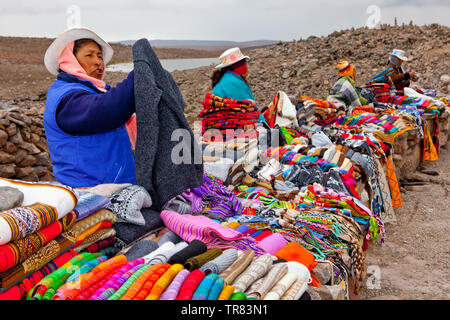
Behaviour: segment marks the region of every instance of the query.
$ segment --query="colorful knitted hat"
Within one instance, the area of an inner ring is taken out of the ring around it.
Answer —
[[[354,66],[347,61],[346,62],[345,60],[338,63],[337,67],[339,71],[340,76],[349,76],[354,79]]]

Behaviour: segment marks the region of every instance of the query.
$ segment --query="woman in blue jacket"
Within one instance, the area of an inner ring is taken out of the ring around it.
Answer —
[[[55,177],[62,183],[74,187],[89,187],[104,183],[129,183],[136,184],[134,157],[129,137],[125,125],[135,112],[134,89],[134,72],[130,72],[127,78],[113,88],[104,82],[105,66],[110,60],[113,54],[113,49],[95,33],[85,28],[72,28],[61,34],[48,48],[44,60],[46,68],[58,78],[51,86],[48,91],[44,115],[44,125]]]

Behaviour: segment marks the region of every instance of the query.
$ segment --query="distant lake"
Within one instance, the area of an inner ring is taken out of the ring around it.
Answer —
[[[166,70],[170,72],[176,70],[185,70],[192,69],[204,66],[208,66],[214,64],[215,66],[219,62],[217,58],[196,58],[194,59],[161,59],[160,61],[162,65]],[[122,72],[129,73],[133,68],[133,62],[129,63],[121,63],[109,65],[106,69],[107,72]]]

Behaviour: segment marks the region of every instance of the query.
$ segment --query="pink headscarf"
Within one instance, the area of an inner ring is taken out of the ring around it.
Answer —
[[[106,92],[105,85],[107,84],[103,81],[104,73],[101,80],[89,76],[80,64],[73,53],[74,42],[70,42],[64,49],[60,55],[58,62],[60,69],[78,78],[83,80],[87,80],[91,82],[102,92]]]

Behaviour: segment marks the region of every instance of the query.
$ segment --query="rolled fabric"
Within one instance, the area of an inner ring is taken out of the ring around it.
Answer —
[[[185,268],[191,271],[195,269],[199,268],[208,262],[214,259],[223,253],[223,250],[217,248],[213,248],[208,250],[204,253],[188,259],[184,264]]]
[[[191,272],[182,285],[176,298],[176,300],[191,300],[192,297],[195,291],[204,278],[205,276],[204,272],[198,269],[195,269],[195,270]]]
[[[260,241],[269,236],[273,234],[272,233],[270,230],[265,230],[265,231],[258,235],[253,238],[257,241]]]
[[[243,234],[250,229],[247,225],[243,224],[242,224],[237,228],[235,230]]]
[[[211,288],[208,295],[207,300],[217,300],[221,293],[225,283],[223,278],[219,277],[218,277]]]
[[[101,255],[99,254],[83,253],[76,256],[69,261],[61,267],[47,276],[43,279],[29,292],[27,296],[27,300],[47,300],[51,299],[58,289],[58,288],[62,286],[71,275],[78,271],[82,264],[90,261]]]
[[[37,271],[33,273],[28,277],[6,291],[1,293],[0,294],[0,300],[24,300],[27,294],[38,282],[51,273],[63,265],[78,254],[78,253],[70,249],[53,260]]]
[[[229,300],[247,300],[247,297],[245,293],[243,292],[235,292],[230,296]]]
[[[137,242],[132,246],[128,250],[124,255],[126,256],[128,260],[132,260],[143,257],[148,255],[154,251],[159,248],[159,244],[152,240],[141,240]]]
[[[233,264],[233,262],[237,260],[238,256],[238,250],[232,248],[226,250],[220,255],[214,259],[208,262],[199,268],[199,269],[206,273],[204,274],[215,273],[220,274]]]
[[[244,251],[232,265],[223,272],[218,275],[223,278],[226,284],[228,285],[232,284],[235,279],[247,268],[252,261],[255,255],[254,251],[249,249],[249,250]]]
[[[17,189],[23,193],[24,197],[21,205],[23,206],[0,212],[0,246],[15,240],[23,238],[41,229],[62,218],[74,209],[77,204],[78,200],[76,193],[69,187],[42,183],[19,181],[0,178],[0,187],[12,187]]]
[[[138,270],[132,274],[130,276],[126,281],[112,296],[107,299],[110,300],[120,300],[130,288],[135,281],[146,271],[152,267],[152,266],[148,265],[144,265],[142,264]]]
[[[128,287],[137,277],[141,269],[148,266],[141,263],[136,265],[117,278],[116,282],[117,286],[109,288],[100,295],[98,300],[118,300],[126,291]]]
[[[4,245],[0,245],[0,272],[6,271],[27,259],[30,256],[64,231],[68,229],[75,223],[76,217],[75,213],[71,212],[59,220],[54,222],[40,230],[26,236],[24,238],[15,240]]]
[[[234,287],[230,285],[226,285],[222,290],[217,300],[229,300],[234,291]]]
[[[306,282],[298,280],[296,280],[285,293],[281,298],[280,300],[298,300],[303,294],[306,290],[308,286]]]
[[[308,269],[310,271],[318,264],[314,257],[309,251],[304,248],[297,242],[294,241],[289,243],[274,254],[277,258],[281,259],[285,259],[287,261],[295,261],[305,265]]]
[[[98,289],[88,300],[106,300],[115,293],[126,280],[129,276],[140,268],[144,261],[142,258],[139,258],[129,262],[125,265],[117,272],[113,276],[109,281],[105,283],[105,285]],[[132,269],[132,273],[128,272]]]
[[[154,285],[161,277],[171,266],[170,264],[165,264],[161,266],[146,280],[146,281],[140,289],[133,299],[134,300],[144,300],[149,294]]]
[[[287,274],[283,276],[283,277],[264,297],[263,300],[280,300],[280,299],[286,292],[297,279],[297,275],[296,274],[292,272],[288,272]]]
[[[199,285],[194,292],[193,296],[192,296],[191,300],[207,300],[209,293],[215,282],[219,277],[218,274],[212,273],[206,276],[205,276],[201,283]]]
[[[183,264],[187,261],[186,260],[190,258],[201,254],[207,251],[207,247],[205,243],[199,240],[192,240],[187,247],[174,254],[169,260],[168,263],[173,264],[178,263]]]
[[[68,283],[77,281],[82,274],[90,272],[92,269],[101,263],[105,262],[107,259],[107,257],[103,255],[100,256],[82,265],[81,266],[78,271],[72,274],[72,275],[67,278],[66,283]]]
[[[100,264],[88,273],[82,274],[78,280],[78,286],[73,286],[66,283],[59,288],[51,300],[73,300],[79,295],[88,291],[89,288],[108,276],[109,274],[125,264],[127,261],[124,255],[118,255],[118,256],[111,258]]]
[[[186,242],[182,241],[183,242],[178,242],[175,246],[169,249],[161,251],[161,252],[153,256],[153,258],[147,263],[150,264],[154,264],[158,262],[165,263],[169,262],[168,261],[174,254],[187,247],[188,245]]]
[[[265,251],[266,252],[272,255],[273,255],[277,252],[282,248],[288,244],[288,243],[281,234],[277,233],[274,233],[263,239],[259,242],[259,244]]]
[[[89,300],[90,297],[99,289],[104,286],[107,282],[111,280],[114,276],[121,268],[127,264],[127,260],[122,262],[118,263],[117,264],[113,269],[111,269],[109,273],[100,280],[96,282],[97,281],[93,281],[93,284],[90,286],[85,290],[73,298],[73,300]],[[92,276],[95,280],[96,276],[96,275]],[[68,300],[70,299],[66,299],[64,300]]]
[[[161,295],[165,289],[169,286],[177,274],[182,270],[183,270],[183,265],[179,264],[174,264],[162,275],[154,285],[149,294],[145,299],[146,300],[158,300]]]
[[[118,300],[132,300],[138,293],[149,277],[155,273],[162,265],[163,264],[158,263],[156,264],[151,266],[147,269],[140,275],[138,277],[131,285],[121,298]]]
[[[153,258],[154,257],[163,252],[170,249],[173,249],[175,246],[176,245],[171,242],[165,242],[162,246],[158,247],[158,248],[142,258],[144,259],[146,264],[150,264],[149,263]],[[156,261],[155,263],[159,262],[160,261]]]
[[[178,294],[181,287],[186,279],[189,275],[190,271],[186,269],[183,269],[178,273],[169,286],[162,294],[160,298],[160,300],[175,300]]]
[[[257,280],[250,285],[245,291],[245,292],[247,296],[250,292],[254,292],[262,283],[264,278],[261,278]]]
[[[244,271],[244,272],[237,277],[232,284],[235,288],[235,292],[243,292],[255,281],[265,276],[265,275],[272,266],[273,262],[270,254],[266,254],[256,258]]]
[[[273,288],[278,281],[288,272],[288,266],[284,263],[280,263],[273,266],[264,277],[260,285],[254,291],[247,294],[247,298],[251,297],[260,300],[266,295],[269,290]]]
[[[167,230],[157,241],[158,245],[160,246],[166,242],[170,242],[169,241],[175,244],[176,244],[183,240],[176,234],[172,231],[171,230]]]

